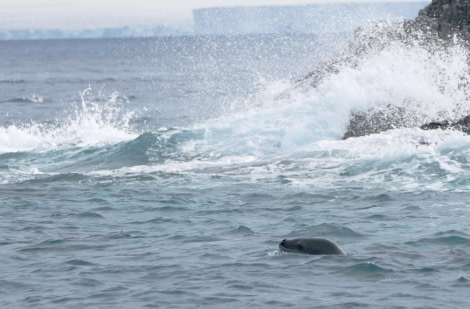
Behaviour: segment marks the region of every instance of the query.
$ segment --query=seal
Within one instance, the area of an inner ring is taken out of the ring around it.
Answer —
[[[285,239],[279,244],[279,251],[289,252],[304,253],[314,255],[345,255],[345,252],[336,244],[330,240],[325,238],[298,238],[289,240]]]

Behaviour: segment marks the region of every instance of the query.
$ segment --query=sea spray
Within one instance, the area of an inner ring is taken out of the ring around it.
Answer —
[[[133,133],[129,123],[133,116],[133,112],[124,110],[119,101],[123,98],[116,92],[107,96],[100,92],[95,95],[90,86],[80,93],[80,101],[72,104],[73,113],[65,114],[63,118],[51,120],[49,123],[37,123],[33,121],[7,126],[9,127],[0,127],[0,153],[34,151],[46,151],[63,147],[70,147],[74,146],[83,147],[110,144],[134,138],[138,135]]]
[[[118,92],[114,92],[110,95],[103,94],[100,90],[97,94],[94,94],[91,87],[89,87],[80,93],[80,102],[81,108],[76,106],[74,111],[75,117],[69,117],[62,126],[65,130],[64,139],[65,144],[70,140],[74,140],[80,146],[110,144],[135,138],[137,134],[133,132],[130,126],[130,122],[135,112],[126,110],[122,106],[119,100],[127,100],[127,98],[121,96]]]
[[[379,132],[387,129],[419,126],[432,120],[453,119],[463,117],[469,113],[468,102],[468,81],[470,77],[468,62],[468,50],[463,42],[456,38],[450,41],[443,41],[428,33],[410,30],[407,21],[383,21],[356,31],[355,38],[346,50],[322,64],[314,71],[298,82],[296,88],[306,92],[311,92],[313,97],[327,97],[332,95],[334,104],[341,104],[340,108],[346,108],[351,118],[345,137],[364,135]]]
[[[448,43],[420,32],[410,33],[404,21],[385,21],[357,31],[355,39],[345,51],[328,66],[318,66],[324,71],[316,71],[297,83],[278,82],[267,85],[265,90],[252,97],[244,106],[221,117],[197,124],[196,128],[206,130],[204,152],[220,155],[251,155],[260,158],[270,155],[291,153],[323,140],[337,140],[346,137],[377,133],[388,129],[418,127],[424,123],[435,119],[458,118],[468,113],[468,88],[466,84],[470,77],[467,63],[468,53],[463,44],[458,40]]]

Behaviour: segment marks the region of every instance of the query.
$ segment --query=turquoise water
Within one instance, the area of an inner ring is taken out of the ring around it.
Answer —
[[[263,37],[166,38],[154,39],[0,42],[0,253],[1,257],[0,304],[6,308],[193,308],[289,308],[463,308],[469,304],[470,236],[468,199],[470,191],[470,138],[456,131],[423,131],[413,126],[342,141],[351,112],[393,104],[408,104],[422,120],[464,114],[468,102],[457,82],[464,76],[466,56],[459,47],[433,54],[421,47],[396,45],[361,59],[355,68],[346,66],[337,74],[326,78],[315,90],[301,87],[295,82],[346,45],[346,37],[321,40],[313,36]],[[342,246],[347,256],[315,256],[279,252],[278,245],[283,238],[326,236]]]

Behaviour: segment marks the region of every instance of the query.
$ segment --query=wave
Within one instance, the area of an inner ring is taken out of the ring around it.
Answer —
[[[112,170],[136,166],[146,166],[154,164],[163,164],[169,160],[175,161],[175,160],[184,162],[196,159],[180,148],[184,146],[186,141],[195,141],[199,139],[194,131],[175,129],[163,129],[159,132],[146,132],[131,140],[95,147],[78,148],[77,151],[66,150],[57,166],[61,173],[77,171],[83,172],[92,171],[97,169]]]

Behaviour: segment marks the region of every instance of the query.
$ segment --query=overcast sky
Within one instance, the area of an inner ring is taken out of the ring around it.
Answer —
[[[131,25],[145,25],[166,24],[175,25],[192,23],[192,9],[196,8],[228,6],[253,5],[281,5],[302,4],[324,2],[389,2],[395,0],[354,0],[350,1],[344,0],[0,0],[0,29],[22,29],[55,28],[65,29],[107,27]]]

